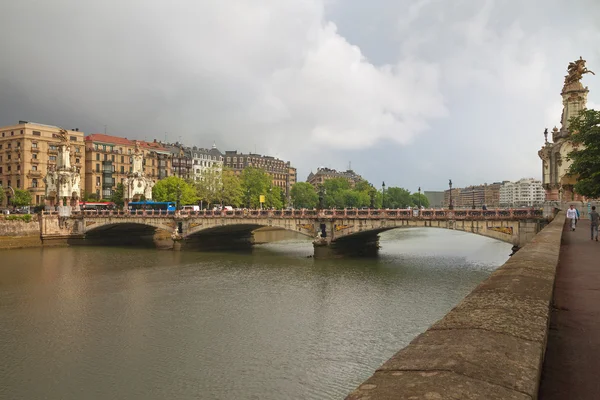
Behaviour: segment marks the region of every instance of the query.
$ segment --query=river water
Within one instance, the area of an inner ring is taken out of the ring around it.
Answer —
[[[240,254],[160,251],[149,249],[81,247],[9,250],[0,252],[0,399],[342,399],[393,354],[455,306],[470,291],[508,258],[511,245],[467,233],[429,228],[393,230],[381,235],[382,250],[378,259],[322,260],[307,258],[313,251],[311,242],[279,232],[263,233],[270,239],[287,239],[255,247],[252,253]]]

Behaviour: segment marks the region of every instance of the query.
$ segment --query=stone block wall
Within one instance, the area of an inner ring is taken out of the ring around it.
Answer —
[[[20,248],[41,246],[40,229],[38,218],[34,214],[31,221],[27,222],[18,220],[8,220],[4,217],[0,219],[0,249]]]
[[[401,350],[379,368],[371,377],[348,396],[347,400],[420,399],[536,399],[543,362],[551,310],[554,283],[565,216],[564,212],[560,212],[555,219],[443,318]]]

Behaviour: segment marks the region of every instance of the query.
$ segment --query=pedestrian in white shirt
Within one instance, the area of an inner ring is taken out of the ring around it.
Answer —
[[[570,218],[570,224],[572,231],[575,231],[575,228],[577,220],[577,211],[574,207],[574,205],[570,205],[570,207],[567,211],[566,216],[569,220]]]

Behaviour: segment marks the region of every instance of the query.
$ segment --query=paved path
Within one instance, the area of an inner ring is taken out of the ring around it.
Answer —
[[[568,229],[568,221],[565,225],[555,285],[554,300],[548,341],[539,394],[541,400],[570,399],[579,400],[600,399],[600,242],[590,240],[590,220],[580,220],[577,225],[577,229],[573,232]]]

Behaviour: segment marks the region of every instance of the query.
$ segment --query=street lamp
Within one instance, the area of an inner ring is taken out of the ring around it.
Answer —
[[[179,210],[180,206],[181,196],[180,184],[180,180],[178,180],[177,185],[177,197],[176,210]]]
[[[385,209],[385,183],[383,180],[382,185],[382,208]]]
[[[449,210],[453,210],[454,206],[453,207],[452,196],[452,181],[453,180],[449,179]]]
[[[418,190],[418,201],[419,211],[421,208],[421,189],[419,185]]]
[[[475,203],[475,195],[474,186],[472,186],[472,209],[475,209],[476,208]]]
[[[249,210],[251,206],[250,199],[250,189],[247,189],[247,200],[248,208]]]

